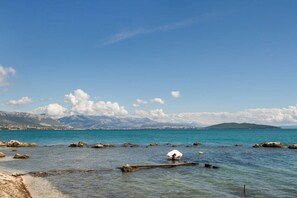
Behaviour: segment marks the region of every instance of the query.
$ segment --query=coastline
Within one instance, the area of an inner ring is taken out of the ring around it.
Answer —
[[[3,198],[36,198],[40,197],[45,198],[53,198],[51,197],[60,198],[69,198],[72,196],[64,194],[58,190],[47,180],[43,178],[39,178],[33,177],[29,175],[19,176],[12,176],[13,174],[12,173],[1,170],[0,175],[0,197]]]
[[[5,198],[32,198],[31,194],[26,185],[22,177],[20,176],[12,176],[9,174],[5,172],[4,174],[3,170],[1,173],[0,171],[0,197]]]

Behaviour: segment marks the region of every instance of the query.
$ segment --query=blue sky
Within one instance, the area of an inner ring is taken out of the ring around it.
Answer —
[[[0,1],[0,65],[7,74],[0,73],[0,109],[7,111],[30,111],[52,104],[58,104],[66,108],[78,108],[74,103],[65,102],[67,94],[75,95],[74,91],[80,89],[89,96],[87,100],[95,103],[99,101],[116,103],[132,115],[137,110],[144,114],[158,109],[167,114],[176,115],[184,113],[211,112],[223,112],[236,113],[251,109],[281,109],[296,105],[297,97],[296,85],[297,61],[297,1],[292,0],[280,1],[269,0],[231,1],[176,1],[172,0],[154,1],[132,1]],[[137,98],[149,103],[133,107]],[[179,91],[181,96],[176,98],[171,96],[171,91]],[[161,98],[165,104],[153,103],[154,98]],[[18,103],[22,97],[27,97],[27,102]],[[6,72],[10,67],[16,72]],[[297,116],[294,112],[292,120]]]

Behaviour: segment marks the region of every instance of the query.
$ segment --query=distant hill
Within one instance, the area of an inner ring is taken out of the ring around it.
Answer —
[[[157,122],[147,118],[142,118],[120,117],[98,116],[96,116],[75,115],[71,116],[67,116],[59,119],[57,120],[62,123],[73,127],[77,129],[90,129],[88,130],[97,129],[133,129],[163,129],[174,128],[178,129],[185,128],[197,128],[193,125],[189,124],[179,124],[169,123]]]
[[[18,112],[6,112],[0,111],[0,129],[63,129],[67,128],[65,125],[56,120],[49,117],[45,115],[40,115],[28,113]]]
[[[280,127],[273,126],[267,125],[263,125],[248,123],[221,123],[223,124],[219,124],[206,127],[203,129],[279,129]]]

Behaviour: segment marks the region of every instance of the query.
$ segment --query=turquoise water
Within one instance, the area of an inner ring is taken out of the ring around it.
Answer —
[[[246,185],[246,197],[296,197],[297,193],[296,185],[297,179],[297,150],[265,148],[252,148],[252,144],[268,141],[279,141],[290,144],[297,143],[297,130],[170,130],[143,130],[139,131],[0,131],[0,140],[6,140],[15,139],[28,142],[35,142],[42,145],[36,148],[18,148],[18,153],[25,153],[31,156],[28,160],[22,160],[0,161],[0,166],[4,168],[31,171],[82,169],[82,170],[104,168],[109,168],[113,170],[87,173],[66,174],[51,176],[46,178],[61,191],[74,197],[244,197],[242,186]],[[187,161],[199,161],[201,165],[190,167],[181,167],[166,169],[148,169],[124,174],[116,168],[128,163],[168,163],[165,157],[167,152],[173,149],[177,149],[184,154],[183,159]],[[68,148],[69,143],[83,141],[89,143],[110,143],[118,145],[117,147],[103,149],[81,148]],[[129,148],[119,147],[124,142],[138,143],[141,147]],[[220,169],[207,169],[203,167],[204,163],[212,163],[218,165]],[[186,147],[196,141],[203,142],[203,147]],[[2,150],[8,156],[13,156],[14,152],[9,149]],[[156,147],[147,147],[148,144],[156,142],[163,145]],[[179,144],[180,146],[173,148],[165,143]],[[197,155],[200,150],[205,155]],[[235,148],[234,144],[243,144]]]

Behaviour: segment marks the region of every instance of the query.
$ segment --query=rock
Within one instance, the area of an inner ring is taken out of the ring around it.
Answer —
[[[132,147],[130,148],[135,147],[139,147],[139,145],[130,143],[125,143],[124,142],[123,147]]]
[[[115,145],[111,144],[103,144],[104,147],[115,147]]]
[[[183,145],[180,144],[175,144],[170,147],[179,147]]]
[[[8,142],[7,143],[7,147],[19,147],[23,145],[24,144],[16,140],[12,140]]]
[[[28,159],[29,157],[29,155],[23,154],[19,154],[17,152],[13,158],[16,159]]]
[[[92,148],[104,148],[104,145],[100,144],[95,144],[97,145],[92,146]]]
[[[289,145],[289,147],[287,148],[292,149],[297,149],[297,144],[292,144],[294,145]]]
[[[6,156],[4,153],[0,152],[0,158],[2,158]]]
[[[288,148],[288,146],[283,144],[279,142],[263,142],[265,143],[256,144],[252,147],[256,148],[263,147],[280,148]]]
[[[80,142],[82,141],[78,142],[77,147],[83,147],[88,145],[84,142]]]
[[[87,144],[81,141],[77,143],[78,144],[74,143],[71,144],[67,147],[82,147],[87,146]]]
[[[201,150],[200,152],[199,150],[198,155],[203,155],[204,154]]]
[[[236,147],[242,147],[244,145],[240,144],[235,144]]]
[[[205,168],[211,168],[216,169],[220,167],[210,164],[205,164]]]
[[[160,145],[156,143],[153,143],[149,144],[149,146],[158,146]]]
[[[193,146],[201,146],[203,144],[199,142],[195,142],[194,141]]]
[[[121,146],[126,147],[128,147],[132,144],[130,143],[125,143]]]
[[[31,143],[21,142],[16,140],[12,140],[6,143],[7,148],[8,147],[34,147],[39,146],[35,143]]]
[[[35,177],[45,177],[49,175],[45,172],[34,172],[32,175]]]
[[[0,141],[0,147],[6,146],[6,142],[2,141]]]
[[[37,147],[39,145],[35,143],[31,143],[30,145],[29,143],[29,147]]]

